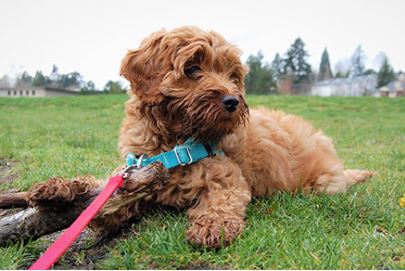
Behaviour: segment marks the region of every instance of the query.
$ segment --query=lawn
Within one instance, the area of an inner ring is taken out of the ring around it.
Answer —
[[[58,268],[135,269],[187,269],[194,268],[229,269],[405,269],[405,209],[399,207],[399,199],[405,192],[405,99],[316,97],[255,96],[247,98],[251,107],[262,106],[280,109],[303,116],[322,129],[335,140],[337,151],[347,167],[370,169],[379,173],[369,182],[351,188],[348,193],[333,196],[321,195],[291,195],[282,193],[266,198],[256,199],[250,204],[247,215],[247,229],[231,246],[218,250],[206,250],[193,247],[185,239],[187,219],[184,213],[167,210],[157,210],[142,218],[123,234],[103,245],[95,245],[91,238],[80,241],[59,263]],[[123,163],[117,152],[117,138],[123,111],[124,95],[106,95],[52,98],[0,98],[0,162],[8,161],[12,166],[11,181],[0,185],[0,190],[18,189],[26,190],[33,184],[55,176],[72,177],[89,174],[102,178],[107,176],[113,168]],[[25,244],[18,244],[0,248],[0,269],[27,268],[51,242],[48,237]]]

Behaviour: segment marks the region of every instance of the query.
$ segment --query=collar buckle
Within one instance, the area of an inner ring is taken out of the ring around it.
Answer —
[[[178,146],[176,146],[173,150],[178,163],[182,166],[189,165],[193,163],[193,159],[189,149],[187,146],[182,146],[181,148],[185,149],[188,157],[189,159],[189,161],[183,164],[180,158]]]

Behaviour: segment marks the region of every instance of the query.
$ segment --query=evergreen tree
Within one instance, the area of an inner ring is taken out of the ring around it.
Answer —
[[[384,61],[378,73],[377,82],[377,86],[378,88],[386,85],[395,80],[395,73],[391,65],[390,65],[387,57],[385,57]]]
[[[351,64],[350,77],[357,77],[363,75],[365,70],[365,64],[366,56],[360,44],[356,49],[351,58]]]
[[[283,74],[284,70],[283,64],[283,60],[277,52],[271,64],[271,66],[275,80],[279,80],[280,79],[280,75]]]
[[[16,84],[17,87],[23,87],[32,86],[32,82],[33,78],[32,77],[28,72],[24,71],[21,75],[17,77]]]
[[[49,83],[49,79],[43,75],[44,74],[40,71],[36,71],[35,75],[33,79],[32,84],[34,86],[45,86]]]
[[[263,63],[263,54],[260,52],[258,52],[257,55],[250,55],[247,60],[247,64],[249,68],[249,72],[245,79],[245,86],[247,94],[268,94],[276,92],[276,84],[271,67],[267,63]]]
[[[333,75],[332,75],[330,63],[329,56],[327,49],[325,48],[323,52],[321,57],[321,61],[319,71],[318,80],[320,81],[329,79],[333,78]]]
[[[307,63],[307,58],[309,55],[305,49],[305,44],[301,38],[297,38],[288,50],[284,59],[284,73],[288,75],[292,75],[294,78],[294,83],[309,82],[311,79],[312,71],[311,67],[309,63]]]

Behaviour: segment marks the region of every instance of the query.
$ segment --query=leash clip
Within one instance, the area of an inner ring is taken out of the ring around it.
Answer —
[[[137,165],[128,165],[130,166],[126,166],[123,170],[121,170],[120,174],[121,174],[124,180],[126,180],[129,176],[129,174],[137,170],[138,170],[138,169]]]
[[[145,158],[147,157],[146,154],[142,154],[137,160],[136,167],[138,169],[142,168],[142,163],[144,159]]]
[[[129,174],[142,168],[142,164],[143,160],[147,157],[146,154],[142,154],[137,160],[136,158],[136,164],[130,164],[124,167],[124,169],[120,172],[122,175],[124,179],[124,180],[128,178]]]

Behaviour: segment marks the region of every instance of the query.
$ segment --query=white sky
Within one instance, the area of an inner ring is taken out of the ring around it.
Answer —
[[[321,54],[325,45],[329,51],[332,68],[337,61],[351,56],[357,46],[361,44],[368,58],[368,67],[373,67],[375,57],[381,50],[386,53],[395,70],[405,70],[405,0],[399,0],[281,0],[277,1],[261,0],[214,0],[184,1],[164,0],[134,1],[118,0],[114,1],[90,0],[0,0],[0,76],[5,73],[14,74],[26,70],[33,75],[36,70],[41,70],[48,75],[53,64],[57,65],[62,73],[78,71],[85,76],[85,80],[93,80],[100,89],[108,79],[119,79],[118,73],[120,62],[127,49],[136,48],[144,37],[154,31],[164,28],[169,30],[175,27],[185,25],[195,25],[207,30],[216,30],[244,51],[243,59],[261,49],[268,61],[272,60],[276,52],[283,54],[296,37],[301,36],[310,55],[309,61],[317,71]]]

